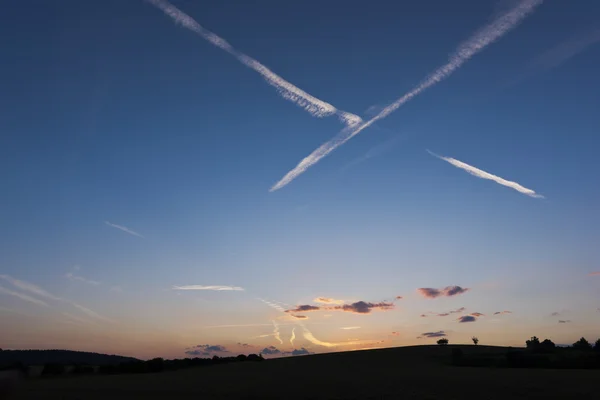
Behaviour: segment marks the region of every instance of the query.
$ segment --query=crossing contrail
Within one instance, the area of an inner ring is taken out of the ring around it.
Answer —
[[[271,192],[281,189],[318,162],[338,147],[342,145],[356,135],[376,122],[386,117],[417,95],[448,77],[472,57],[497,40],[517,25],[544,0],[525,0],[478,31],[470,38],[459,46],[447,63],[436,70],[411,91],[407,93],[385,108],[373,118],[354,127],[347,127],[332,139],[319,147],[306,157],[293,169],[286,174],[283,178],[270,188]]]
[[[201,26],[196,20],[165,0],[146,0],[161,10],[170,17],[177,23],[190,30],[196,33],[215,46],[227,52],[233,56],[244,65],[258,73],[265,79],[267,83],[276,88],[276,89],[283,98],[292,102],[305,109],[307,112],[316,117],[325,117],[336,114],[343,123],[352,128],[362,122],[361,118],[354,114],[339,110],[334,106],[313,96],[287,81],[253,58],[241,52],[236,49],[224,39]]]

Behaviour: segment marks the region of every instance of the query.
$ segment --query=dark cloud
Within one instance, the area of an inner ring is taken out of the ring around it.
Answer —
[[[435,332],[428,332],[422,333],[420,337],[419,338],[425,337],[427,338],[444,337],[446,336],[446,332],[442,330]]]
[[[430,288],[420,288],[416,290],[423,296],[427,298],[431,298],[431,299],[444,296],[446,297],[450,297],[461,294],[467,292],[470,288],[463,288],[459,286],[448,286],[442,289]]]
[[[451,314],[460,313],[464,312],[466,309],[465,307],[462,307],[457,309],[442,313],[428,312],[429,315],[433,316],[443,317],[451,315]],[[421,314],[421,317],[427,317],[428,315],[426,314]]]
[[[270,346],[265,348],[261,351],[262,354],[267,355],[277,355],[282,354],[282,352],[274,346]]]
[[[362,301],[360,301],[350,304],[346,304],[339,306],[332,307],[332,309],[339,310],[346,312],[351,312],[361,314],[366,314],[370,313],[374,309],[389,310],[394,308],[394,304],[385,302],[375,303],[366,302]]]
[[[255,347],[254,346],[246,343],[242,343],[238,342],[237,345],[241,347],[247,348],[251,347]]]
[[[303,347],[299,349],[294,349],[292,352],[282,351],[278,349],[274,346],[270,346],[265,348],[260,352],[264,355],[290,355],[294,356],[305,355],[313,354],[308,350]]]
[[[303,312],[316,311],[321,310],[321,307],[317,306],[307,305],[300,305],[293,309],[287,310],[285,311],[289,313],[292,312]]]
[[[204,345],[200,344],[202,345],[198,345],[186,348],[185,354],[196,357],[203,356],[211,356],[215,353],[226,353],[230,352],[223,346],[219,345],[210,345],[206,344]]]
[[[291,353],[293,356],[306,355],[313,354],[308,350],[302,347],[303,348],[298,349],[294,349]]]
[[[501,315],[506,314],[510,314],[513,312],[509,311],[505,310],[506,311],[502,311],[494,312],[494,315]]]
[[[477,318],[471,315],[465,315],[467,316],[462,316],[458,318],[458,322],[460,323],[475,322]]]
[[[403,296],[397,296],[394,298],[398,300],[403,299]]]
[[[471,313],[470,315],[475,317],[479,317],[484,316],[486,315],[478,312],[473,312],[475,313]]]
[[[560,314],[560,312],[553,312],[552,311],[551,316],[559,316]]]
[[[361,314],[369,314],[373,309],[386,310],[394,309],[394,303],[384,302],[374,303],[362,301],[359,301],[354,303],[331,306],[324,306],[302,305],[297,306],[295,309],[285,310],[289,313],[298,312],[306,312],[324,310],[329,310],[351,312]]]
[[[291,315],[294,317],[298,319],[308,319],[308,317],[304,315]]]
[[[558,323],[569,323],[572,321],[570,320],[559,320]]]

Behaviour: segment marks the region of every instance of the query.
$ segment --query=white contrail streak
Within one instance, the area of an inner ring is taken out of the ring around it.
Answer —
[[[272,321],[274,328],[273,335],[277,341],[278,340],[281,343],[279,344],[283,344],[283,342],[280,336],[279,327],[276,321],[274,320],[272,320]]]
[[[440,156],[428,150],[427,152],[436,157],[447,162],[456,167],[464,170],[470,174],[483,179],[491,180],[499,184],[513,189],[519,192],[534,198],[544,198],[544,196],[536,193],[534,190],[526,188],[515,182],[506,180],[502,178],[482,170],[450,157]]]
[[[94,318],[107,322],[114,322],[114,321],[108,318],[103,316],[92,310],[81,305],[74,303],[72,303],[72,305],[87,315],[93,318]]]
[[[227,52],[236,58],[240,62],[249,68],[257,72],[265,79],[267,83],[275,87],[281,96],[303,108],[312,115],[316,117],[326,117],[335,114],[337,114],[341,121],[350,126],[356,126],[363,120],[358,116],[338,109],[332,105],[317,98],[302,90],[284,79],[256,60],[237,50],[224,39],[204,28],[194,19],[165,0],[146,0],[161,10],[170,17],[177,23],[190,30],[196,33],[215,46]]]
[[[145,238],[142,235],[124,226],[116,224],[114,224],[108,221],[105,221],[105,224],[111,227],[122,230],[123,231],[132,235],[137,236],[141,238]]]
[[[13,296],[25,301],[36,304],[41,306],[48,307],[48,304],[44,302],[43,301],[32,297],[23,293],[17,292],[14,291],[0,286],[0,294],[4,294]]]
[[[213,285],[205,286],[207,285],[185,285],[183,286],[173,286],[172,290],[201,290],[224,291],[245,291],[242,287],[233,286]]]
[[[4,279],[5,280],[14,286],[20,289],[27,291],[36,295],[42,297],[57,301],[62,301],[64,300],[48,292],[42,288],[34,284],[17,279],[7,275],[0,275],[0,279]]]
[[[516,26],[544,0],[524,0],[518,5],[475,33],[471,38],[461,44],[446,64],[436,70],[416,87],[385,108],[373,118],[353,128],[345,128],[332,139],[319,147],[308,156],[303,159],[295,168],[290,171],[279,181],[271,187],[270,192],[275,191],[285,186],[334,150],[374,123],[386,117],[417,95],[448,77],[472,57]]]
[[[290,341],[290,342],[292,346],[295,344],[293,343],[296,337],[295,334],[295,326],[292,330]]]

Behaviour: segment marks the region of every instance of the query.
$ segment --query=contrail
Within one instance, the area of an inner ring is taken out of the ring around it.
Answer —
[[[278,340],[281,343],[279,344],[283,344],[283,342],[280,336],[279,327],[275,320],[272,320],[272,321],[274,328],[273,335],[277,341]]]
[[[437,69],[416,87],[385,108],[381,112],[371,119],[361,123],[356,127],[347,127],[332,139],[319,147],[308,156],[303,159],[297,166],[286,174],[283,178],[270,188],[271,193],[285,186],[334,150],[374,123],[386,117],[417,95],[448,77],[476,54],[511,30],[539,5],[544,0],[524,0],[518,5],[478,31],[470,38],[461,44],[446,64]]]
[[[237,50],[224,39],[204,28],[195,20],[176,7],[165,0],[146,0],[161,10],[170,17],[177,23],[190,30],[196,33],[215,46],[227,52],[236,58],[240,62],[249,68],[257,72],[265,79],[267,83],[276,88],[279,93],[283,98],[292,102],[303,108],[312,115],[316,117],[326,117],[334,114],[338,115],[339,119],[347,125],[352,127],[357,125],[363,121],[359,116],[338,109],[332,105],[315,97],[304,91],[287,81],[253,58]]]
[[[453,158],[440,156],[428,150],[426,151],[434,156],[451,164],[456,167],[464,170],[470,174],[483,179],[491,180],[499,184],[513,189],[519,192],[534,198],[544,198],[544,196],[536,193],[534,190],[526,188],[515,182],[509,181],[460,161]]]
[[[105,221],[105,224],[111,227],[122,230],[123,231],[132,235],[137,236],[141,238],[145,238],[142,235],[124,226],[116,224],[114,224],[108,221]]]
[[[295,344],[293,343],[296,337],[295,334],[295,326],[292,330],[291,339],[290,337],[290,342],[292,346]]]

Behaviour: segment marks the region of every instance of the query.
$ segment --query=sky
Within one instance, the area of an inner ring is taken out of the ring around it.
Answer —
[[[0,15],[3,61],[0,65],[0,179],[3,186],[0,211],[0,347],[4,349],[67,349],[134,356],[175,358],[259,353],[272,357],[433,343],[441,336],[453,343],[467,343],[476,335],[482,344],[520,346],[533,335],[567,345],[584,336],[595,342],[600,321],[600,242],[599,127],[600,4],[596,1],[488,0],[363,1],[323,2],[147,0],[59,1],[24,0],[7,4]]]

